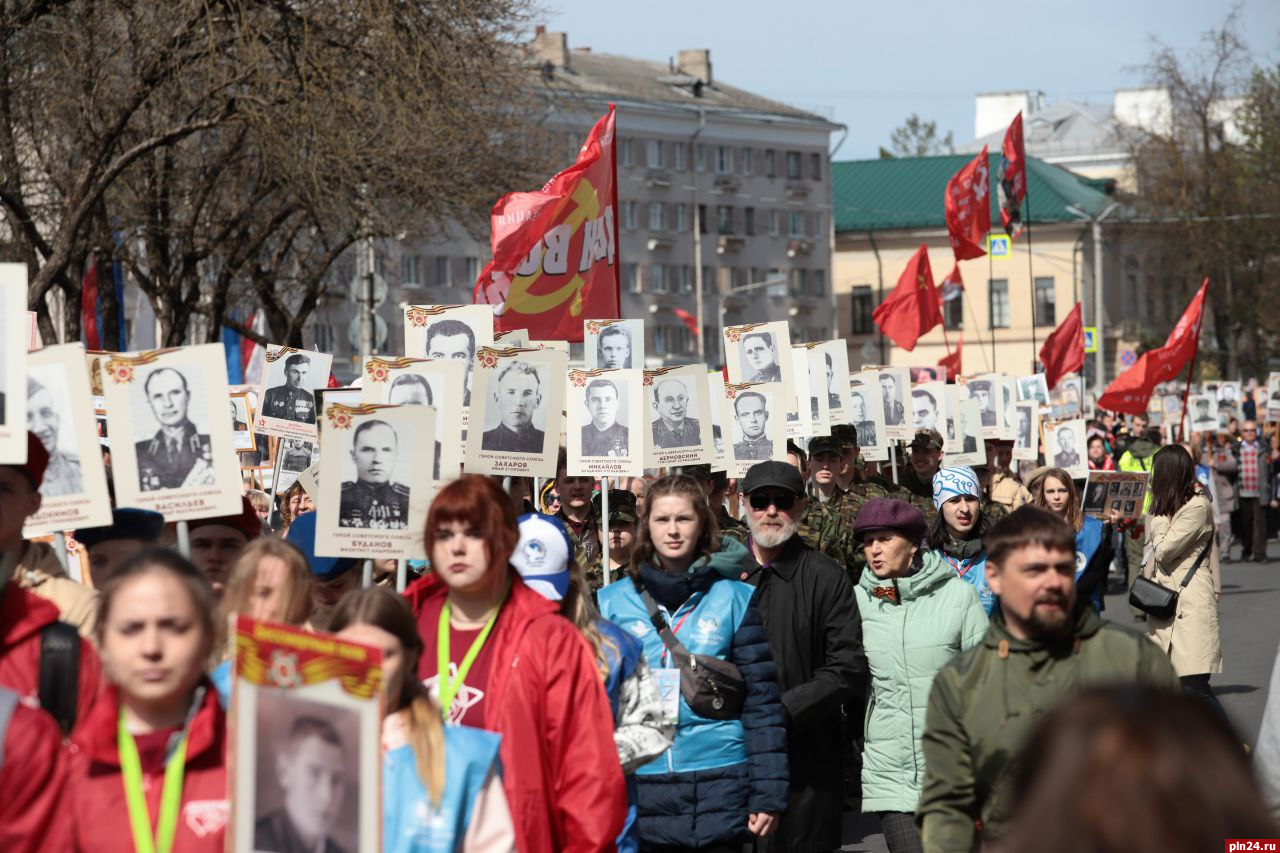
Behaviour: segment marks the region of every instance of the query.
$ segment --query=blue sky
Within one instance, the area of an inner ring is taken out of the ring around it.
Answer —
[[[663,61],[682,48],[710,48],[715,78],[825,115],[848,126],[850,133],[835,157],[840,160],[873,157],[903,120],[913,112],[953,132],[957,145],[973,137],[974,94],[984,91],[1027,89],[1044,91],[1048,102],[1064,99],[1109,103],[1114,89],[1145,83],[1141,67],[1150,56],[1154,38],[1180,51],[1197,45],[1203,32],[1220,25],[1233,6],[1220,0],[1078,0],[1072,3],[1016,2],[964,5],[933,0],[888,3],[736,0],[647,0],[627,4],[584,0],[543,0],[548,29],[568,32],[570,46]],[[1240,5],[1240,31],[1258,63],[1280,63],[1280,1],[1248,0]]]

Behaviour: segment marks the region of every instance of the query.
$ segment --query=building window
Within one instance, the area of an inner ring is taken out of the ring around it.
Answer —
[[[851,288],[851,334],[858,335],[871,334],[873,330],[872,313],[874,309],[874,300],[871,285],[861,285]]]
[[[1010,322],[1010,311],[1007,279],[990,279],[989,284],[989,301],[990,325],[991,329],[1004,328],[1009,328]]]
[[[660,231],[666,229],[666,205],[661,202],[651,202],[649,205],[649,230]]]
[[[805,215],[803,211],[788,211],[788,233],[791,238],[801,239],[805,237]]]
[[[1035,318],[1035,326],[1053,326],[1056,322],[1054,279],[1050,277],[1035,277],[1034,282]]]
[[[646,166],[653,169],[662,168],[664,164],[663,161],[663,143],[659,140],[646,140],[645,144]]]
[[[716,174],[723,175],[728,175],[733,173],[733,148],[729,146],[721,145],[716,147],[716,159],[715,168]]]
[[[786,152],[786,178],[798,180],[802,178],[802,160],[800,152],[792,151]]]
[[[683,294],[692,293],[694,289],[693,273],[693,267],[686,265],[682,265],[675,267],[677,276],[677,286],[678,292]]]
[[[766,149],[764,153],[764,168],[766,177],[772,178],[776,177],[776,152],[772,149]]]
[[[632,166],[635,164],[633,140],[629,139],[624,139],[621,143],[622,162],[624,166]]]
[[[771,208],[768,212],[768,222],[767,227],[769,236],[778,237],[781,232],[781,211]]]
[[[435,282],[437,286],[447,286],[450,280],[449,257],[436,257],[434,264],[435,268]]]
[[[787,293],[787,278],[780,269],[772,268],[768,270],[767,278],[764,280],[774,282],[766,288],[767,295],[771,297],[784,297]]]
[[[822,155],[817,152],[810,153],[810,177],[814,180],[822,180]]]
[[[944,322],[944,328],[950,330],[963,330],[963,314],[964,294],[961,292],[954,297],[941,303]]]
[[[689,342],[691,337],[686,327],[681,326],[658,326],[653,328],[653,350],[656,355],[680,355],[687,354],[690,350]]]
[[[641,283],[639,273],[639,265],[635,263],[624,263],[621,267],[621,288],[631,293],[638,293],[642,292]]]
[[[789,294],[793,297],[797,297],[802,295],[807,291],[808,283],[807,270],[794,268],[789,271]]]
[[[701,269],[702,289],[704,293],[711,293],[717,291],[716,280],[716,273],[715,268],[709,265],[704,265]]]
[[[741,151],[741,174],[745,176],[751,176],[753,168],[753,149],[744,147]]]
[[[826,278],[824,269],[817,269],[812,271],[811,284],[812,295],[821,297],[826,295]]]
[[[637,202],[633,201],[624,201],[621,206],[621,212],[622,228],[629,230],[635,230],[637,227]]]
[[[733,234],[733,207],[726,205],[719,205],[716,207],[717,215],[717,233],[725,235]]]
[[[406,286],[422,284],[421,256],[417,255],[407,254],[402,256],[402,265],[401,276],[402,284]]]
[[[695,170],[698,172],[706,172],[706,146],[698,143],[695,147]]]
[[[677,171],[684,171],[687,167],[687,150],[686,143],[682,142],[675,142],[672,147],[673,161],[673,168]]]
[[[649,266],[649,292],[655,294],[664,294],[668,292],[666,276],[666,268],[661,264],[653,264]]]
[[[824,235],[823,224],[824,220],[822,212],[816,212],[812,214],[811,229],[811,237],[816,240],[821,239]]]
[[[749,278],[749,272],[748,268],[740,267],[734,267],[730,269],[730,285],[733,290],[742,290],[752,283]]]
[[[707,234],[708,232],[707,212],[706,205],[702,204],[698,204],[699,224],[699,230],[701,234]]]
[[[689,229],[689,208],[687,204],[681,203],[675,203],[674,208],[675,223],[674,227],[677,232],[683,233]]]
[[[479,265],[478,258],[474,257],[467,257],[465,261],[466,279],[468,283],[473,283],[477,280],[479,273]]]
[[[744,233],[748,236],[755,236],[755,209],[752,207],[746,207],[744,210]]]

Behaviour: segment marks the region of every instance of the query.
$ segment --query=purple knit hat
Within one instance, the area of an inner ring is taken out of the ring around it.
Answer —
[[[875,498],[866,502],[859,511],[854,526],[854,533],[860,537],[868,531],[887,530],[898,532],[914,542],[922,540],[926,531],[926,524],[923,512],[904,500],[885,498]]]

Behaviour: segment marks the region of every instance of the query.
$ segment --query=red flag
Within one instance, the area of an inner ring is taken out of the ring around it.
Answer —
[[[1162,347],[1143,353],[1135,364],[1119,376],[1106,389],[1097,403],[1098,408],[1132,414],[1143,414],[1156,384],[1175,378],[1193,357],[1198,347],[1205,299],[1209,282],[1207,277]]]
[[[1011,123],[1003,141],[997,176],[1001,219],[1006,233],[1012,238],[1016,238],[1022,229],[1020,209],[1026,194],[1026,159],[1023,136],[1022,115],[1021,110]]]
[[[1081,303],[1078,301],[1070,313],[1046,340],[1040,351],[1040,360],[1043,364],[1048,388],[1052,390],[1064,375],[1082,370],[1084,362],[1084,338]]]
[[[983,236],[990,231],[990,213],[988,151],[984,145],[983,151],[959,171],[948,181],[945,196],[945,216],[953,252],[957,261],[981,257],[987,253],[981,246]]]
[[[685,310],[677,307],[672,307],[672,312],[681,320],[692,335],[696,336],[699,334],[698,321],[696,316]]]
[[[937,362],[938,366],[943,367],[947,370],[947,376],[943,379],[949,379],[953,381],[962,373],[962,361],[963,333],[959,337],[957,345],[954,351],[950,352]]]
[[[98,272],[96,258],[96,252],[90,259],[89,266],[82,279],[81,312],[81,324],[86,348],[92,350],[102,350],[102,343],[97,319],[98,299]]]
[[[494,332],[526,328],[532,339],[582,341],[584,319],[617,319],[619,315],[619,282],[617,256],[615,113],[612,104],[607,114],[594,125],[574,164],[553,177],[540,191],[507,194],[491,210],[493,260],[485,267],[475,285],[473,302],[495,306]]]
[[[965,289],[959,268],[958,263],[953,265],[953,269],[939,284],[941,300],[945,302],[953,300],[960,297]]]
[[[933,279],[926,245],[922,245],[909,261],[896,286],[885,301],[874,309],[872,316],[881,332],[907,351],[913,350],[920,336],[943,322],[940,305]]]

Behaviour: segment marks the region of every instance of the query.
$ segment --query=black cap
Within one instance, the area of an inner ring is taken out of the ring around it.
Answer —
[[[804,483],[798,470],[789,463],[771,460],[754,464],[747,472],[742,485],[743,494],[750,494],[759,488],[772,487],[785,489],[798,496],[806,495]]]
[[[638,519],[637,504],[636,496],[628,490],[610,489],[608,494],[609,504],[609,520],[636,523]],[[593,511],[598,519],[601,515],[602,507],[602,499],[601,494],[597,492],[592,498]]]
[[[117,508],[112,511],[112,522],[110,526],[82,529],[75,531],[75,538],[87,549],[102,542],[129,539],[135,539],[148,543],[158,543],[164,534],[165,520],[162,514],[154,511],[136,508]]]
[[[813,438],[809,444],[809,452],[810,458],[814,458],[820,454],[830,454],[840,457],[843,453],[843,447],[841,442],[834,436],[821,436]]]
[[[858,447],[858,435],[856,427],[851,424],[833,424],[831,427],[831,438],[835,440],[841,448],[841,453],[844,450]]]
[[[685,475],[701,480],[711,479],[713,475],[710,464],[698,464],[679,466],[674,470],[677,473]]]

